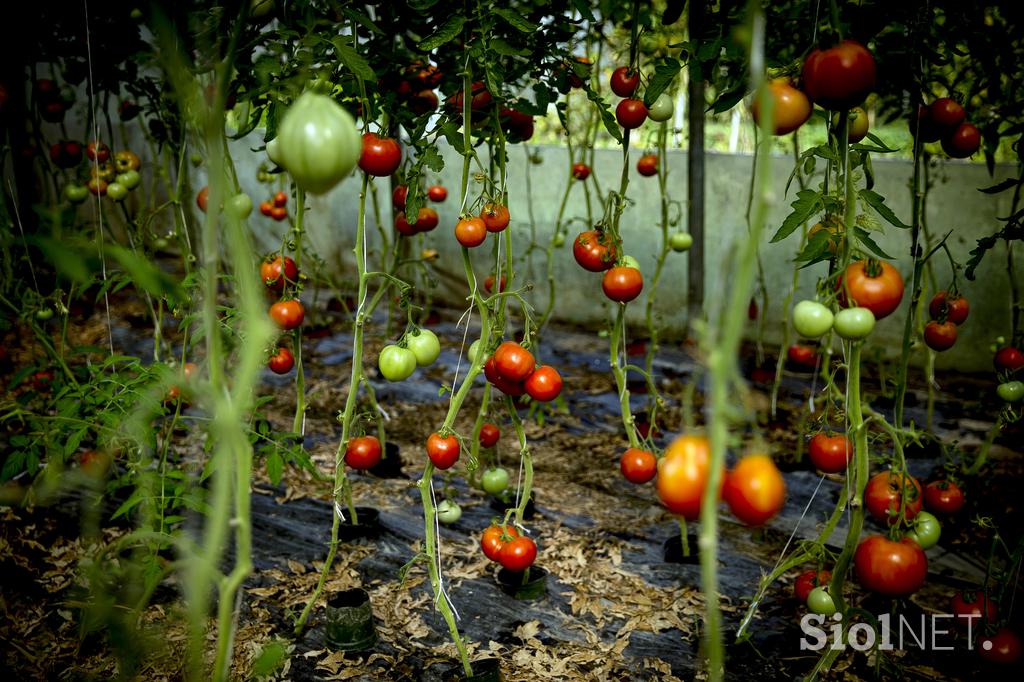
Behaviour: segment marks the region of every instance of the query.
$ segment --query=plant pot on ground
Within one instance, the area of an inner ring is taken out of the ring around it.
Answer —
[[[363,651],[373,646],[378,640],[369,596],[363,589],[354,588],[336,593],[329,598],[324,618],[325,638],[328,647],[335,651]]]
[[[517,600],[526,601],[540,599],[546,595],[546,581],[548,574],[547,570],[538,566],[532,566],[525,572],[516,572],[503,568],[499,570],[496,579],[502,591]]]
[[[353,524],[352,519],[345,509],[345,518],[339,525],[339,539],[346,541],[362,538],[373,538],[378,536],[382,529],[380,522],[380,512],[376,508],[357,506],[355,510],[358,524]]]

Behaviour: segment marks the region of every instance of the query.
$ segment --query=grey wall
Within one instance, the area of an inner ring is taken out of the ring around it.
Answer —
[[[948,244],[962,263],[978,238],[1000,229],[996,217],[1009,215],[1010,193],[993,196],[977,192],[1012,174],[1014,167],[998,167],[992,179],[983,165],[944,161],[935,167],[927,214],[929,231],[934,237],[953,231]],[[751,166],[750,156],[711,154],[707,156],[706,301],[716,306],[726,292],[731,275],[729,264],[734,248],[746,235],[745,215]],[[938,365],[979,371],[992,367],[988,347],[994,337],[1009,332],[1009,294],[1005,247],[1001,244],[987,255],[973,283],[962,279],[961,290],[970,300],[971,314],[954,349],[938,355]],[[529,165],[537,242],[546,244],[552,231],[568,173],[567,149],[549,146],[530,148],[541,158],[541,164],[529,164],[521,145],[511,148],[508,185],[516,254],[522,253],[530,239],[525,169]],[[309,242],[339,276],[350,279],[355,271],[351,251],[357,216],[359,182],[354,174],[325,197],[311,197],[307,217]],[[770,301],[765,339],[770,343],[780,340],[783,300],[790,286],[799,233],[776,245],[767,242],[788,213],[796,186],[784,198],[783,191],[793,163],[790,158],[772,158],[773,201],[761,251]],[[580,221],[572,227],[565,245],[556,254],[555,270],[558,286],[555,320],[597,327],[609,318],[611,305],[600,291],[600,276],[579,269],[571,255],[572,238],[585,224]],[[441,276],[437,296],[455,306],[464,306],[467,289],[462,274],[460,250],[452,232],[457,219],[461,157],[444,148],[446,167],[439,180],[449,189],[448,201],[437,206],[441,226],[425,237],[425,244],[440,251],[437,269],[451,276]],[[638,258],[649,282],[660,240],[660,203],[656,178],[642,178],[632,168],[628,195],[631,201],[622,218],[622,235],[629,253]],[[681,334],[685,324],[687,254],[670,253],[657,298],[662,329],[669,334]],[[911,163],[874,158],[877,190],[900,218],[909,223]],[[254,137],[234,144],[233,152],[242,184],[257,203],[267,196],[267,187],[255,181],[256,168],[263,158],[248,151],[261,143]],[[887,226],[876,240],[892,256],[905,279],[910,279],[909,232]],[[879,323],[871,341],[891,354],[898,352],[909,293],[899,311]],[[597,150],[594,170],[605,190],[619,182],[621,150]],[[668,153],[670,197],[686,202],[686,152],[673,151]],[[517,268],[534,282],[536,307],[543,308],[547,294],[542,250],[534,252],[532,264]],[[252,222],[259,244],[269,250],[279,243],[284,226],[254,212]],[[796,300],[813,296],[816,280],[826,272],[825,263],[803,270]],[[565,217],[587,216],[581,187],[575,183]],[[473,259],[481,280],[489,271],[490,241],[473,251]],[[390,227],[390,197],[386,179],[376,181],[385,223]],[[939,288],[949,283],[949,265],[940,253],[935,259]],[[630,320],[642,325],[643,295],[630,308]],[[371,214],[367,232],[372,246],[377,242]],[[1017,249],[1017,268],[1024,268],[1023,258]],[[471,180],[474,195],[480,190]],[[632,152],[632,165],[640,154]]]

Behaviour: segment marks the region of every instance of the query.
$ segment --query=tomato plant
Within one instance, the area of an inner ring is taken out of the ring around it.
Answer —
[[[506,469],[499,467],[495,467],[484,470],[481,479],[481,484],[484,491],[492,495],[497,495],[504,491],[508,486],[509,482],[509,475]]]
[[[994,663],[1009,665],[1015,663],[1020,659],[1022,651],[1022,644],[1018,635],[1009,628],[1001,627],[994,634],[978,636],[977,649],[982,658]]]
[[[656,176],[658,172],[659,157],[655,154],[645,154],[639,158],[636,165],[637,171],[640,175],[647,177]]]
[[[969,314],[969,304],[966,298],[958,294],[952,295],[946,291],[938,291],[929,302],[929,314],[932,319],[940,322],[947,321],[951,322],[958,326],[965,322]]]
[[[510,525],[503,526],[495,524],[485,529],[481,538],[481,548],[487,558],[496,562],[499,558],[501,550],[507,542],[519,536],[518,532],[514,526]]]
[[[998,615],[998,605],[982,591],[957,591],[951,599],[950,608],[954,617],[954,621],[957,626],[966,628],[970,624],[971,629],[978,630],[980,625],[996,622]]]
[[[849,110],[863,101],[875,86],[876,76],[876,65],[872,54],[861,44],[852,40],[844,40],[834,46],[826,49],[813,49],[804,61],[802,72],[802,80],[805,91],[814,103],[831,110]]]
[[[625,66],[615,68],[611,75],[609,84],[611,89],[617,96],[625,98],[631,97],[635,92],[640,82],[640,72]]]
[[[502,204],[488,203],[484,207],[479,216],[483,221],[488,232],[502,232],[509,224],[510,220],[510,216],[508,208]]]
[[[648,110],[641,99],[624,99],[616,106],[616,118],[619,124],[624,128],[628,130],[640,127],[645,121],[648,114]]]
[[[813,613],[831,617],[837,610],[833,599],[825,587],[820,586],[812,589],[806,601],[808,609]]]
[[[496,370],[500,376],[508,381],[515,382],[525,381],[534,371],[536,365],[532,353],[514,341],[506,341],[498,346],[493,355]]]
[[[400,166],[402,158],[402,149],[396,140],[368,132],[362,135],[362,149],[358,164],[361,169],[368,174],[379,177],[386,177],[392,175]]]
[[[839,280],[841,301],[849,300],[854,305],[869,309],[878,321],[894,312],[901,302],[904,291],[904,282],[898,271],[889,263],[872,259],[853,261],[846,270],[844,277]]]
[[[407,347],[415,356],[417,365],[421,367],[428,366],[434,363],[440,355],[441,349],[440,342],[435,333],[427,329],[420,328],[408,334],[405,336]]]
[[[290,173],[298,186],[313,194],[324,194],[354,170],[362,154],[362,144],[353,117],[331,98],[306,91],[286,111],[277,129],[277,136],[267,146],[267,153]]]
[[[482,423],[479,435],[479,441],[481,446],[487,448],[495,446],[499,441],[501,433],[499,428],[494,424],[487,422],[483,424]]]
[[[826,570],[819,571],[812,569],[803,572],[799,574],[794,582],[794,595],[797,600],[802,603],[806,603],[811,592],[815,587],[827,585],[831,579],[832,573]]]
[[[260,276],[265,286],[273,291],[282,291],[286,283],[297,283],[299,273],[295,261],[290,257],[279,255],[275,256],[269,256],[260,263]]]
[[[459,220],[455,229],[455,235],[457,240],[463,247],[472,248],[479,246],[484,242],[488,233],[485,222],[480,217],[467,217]]]
[[[499,563],[509,571],[518,572],[524,571],[534,564],[537,553],[537,547],[533,540],[523,535],[512,539],[502,545],[498,557]]]
[[[774,135],[784,135],[792,132],[800,127],[810,118],[812,111],[812,105],[806,94],[793,86],[788,81],[781,79],[770,81],[767,87],[769,96],[772,102],[772,119],[770,127]],[[751,108],[755,123],[760,124],[760,98],[755,95]]]
[[[923,336],[925,342],[932,350],[939,351],[943,351],[947,350],[953,346],[957,339],[957,326],[952,321],[940,322],[931,319],[926,325],[924,329]]]
[[[275,374],[286,374],[291,371],[295,364],[295,358],[291,351],[285,347],[278,347],[274,353],[270,357],[268,361],[268,366]]]
[[[556,399],[560,395],[562,387],[562,378],[556,369],[548,365],[542,365],[532,372],[525,380],[524,386],[527,394],[534,400],[540,402],[549,402]]]
[[[817,301],[804,300],[797,303],[793,310],[792,319],[794,328],[800,336],[807,338],[819,338],[828,332],[833,327],[834,315],[830,309]]]

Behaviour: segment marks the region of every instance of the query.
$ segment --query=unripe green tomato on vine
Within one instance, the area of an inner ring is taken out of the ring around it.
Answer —
[[[792,316],[794,328],[800,336],[807,338],[820,338],[832,328],[834,319],[833,313],[824,305],[815,301],[805,300],[800,302],[794,307]]]
[[[693,243],[692,235],[685,232],[675,232],[670,236],[669,243],[671,249],[676,252],[684,252],[690,249]]]
[[[666,93],[662,93],[652,104],[648,111],[648,118],[656,122],[661,122],[669,120],[674,115],[674,102],[671,96]]]
[[[875,325],[875,317],[871,310],[861,307],[853,307],[841,310],[834,315],[834,329],[841,338],[848,340],[860,340],[869,336]]]
[[[362,141],[352,116],[332,99],[324,95],[306,92],[291,105],[282,118],[274,145],[268,144],[268,155],[288,171],[299,187],[312,194],[323,194],[333,188],[355,168],[362,151]]]

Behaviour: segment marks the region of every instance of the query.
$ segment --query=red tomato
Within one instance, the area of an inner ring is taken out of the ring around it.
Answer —
[[[905,596],[917,591],[924,584],[927,574],[927,559],[925,553],[917,543],[908,538],[903,538],[899,541],[893,541],[882,535],[872,535],[861,541],[855,553],[854,564],[859,582],[867,589],[886,596]]]
[[[297,282],[299,273],[295,261],[289,257],[283,257],[279,256],[269,256],[261,262],[260,271],[261,278],[266,287],[275,291],[282,291],[286,282],[293,284]]]
[[[572,176],[578,180],[584,180],[589,177],[591,170],[585,163],[577,163],[572,166]]]
[[[484,207],[479,216],[483,221],[488,232],[502,232],[509,224],[510,220],[510,216],[508,208],[502,204],[487,203]]]
[[[380,136],[374,133],[364,133],[362,140],[362,151],[358,166],[369,175],[380,177],[386,177],[392,175],[398,168],[401,163],[402,155],[401,148],[396,140]]]
[[[579,234],[573,244],[573,255],[579,265],[590,272],[601,272],[614,267],[616,256],[616,249],[614,243],[603,231],[595,230],[588,230]]]
[[[304,317],[304,308],[300,301],[292,298],[291,300],[279,301],[271,305],[269,313],[274,322],[282,329],[287,331],[297,328],[302,324]]]
[[[416,115],[421,116],[427,113],[435,111],[439,105],[439,100],[436,94],[430,89],[424,89],[412,94],[409,100],[409,107]]]
[[[484,283],[484,287],[487,292],[490,293],[492,292],[494,284],[494,275],[488,275],[485,279]],[[506,284],[506,278],[503,274],[500,279],[499,288],[499,292],[504,292]]]
[[[479,438],[480,445],[485,448],[492,447],[497,444],[500,438],[500,430],[495,424],[489,423],[485,423],[481,425]]]
[[[1022,649],[1022,643],[1019,637],[1009,628],[1001,627],[992,635],[986,635],[978,638],[977,649],[982,658],[991,662],[1008,665],[1014,663],[1021,657]]]
[[[643,176],[648,177],[657,175],[658,169],[659,157],[655,154],[647,154],[638,159],[636,168],[638,173]]]
[[[799,128],[810,118],[813,108],[811,103],[806,94],[792,85],[786,79],[775,79],[768,84],[768,94],[772,102],[772,131],[774,135],[785,135]],[[760,124],[760,98],[755,96],[751,109],[755,123]]]
[[[878,473],[869,480],[863,495],[865,507],[876,520],[883,523],[887,522],[891,525],[897,522],[901,504],[901,497],[905,495],[903,504],[905,520],[910,521],[921,511],[923,500],[922,488],[918,480],[908,474],[900,474],[890,470]]]
[[[443,437],[439,434],[435,432],[428,437],[426,448],[428,456],[431,461],[437,469],[446,470],[455,464],[459,458],[460,452],[460,446],[457,438],[453,435]]]
[[[271,217],[275,220],[279,222],[286,220],[288,216],[287,208],[283,207],[275,207],[277,206],[271,208]]]
[[[912,120],[910,124],[911,134],[920,138],[924,142],[937,142],[942,136],[943,132],[932,120],[929,106],[919,106],[917,111],[916,122]]]
[[[787,350],[787,357],[790,362],[804,368],[814,369],[817,365],[817,354],[815,348],[801,344],[793,344]]]
[[[487,234],[487,228],[485,223],[480,217],[468,217],[460,220],[457,224],[455,230],[455,235],[457,240],[463,247],[472,248],[479,246],[485,241]]]
[[[723,490],[723,498],[735,516],[746,525],[757,526],[763,524],[778,514],[784,505],[786,488],[783,478],[770,456],[763,454],[751,454],[742,458],[727,476]]]
[[[273,215],[273,209],[274,207],[271,201],[264,201],[260,203],[259,208],[260,212],[265,216],[270,217]]]
[[[536,545],[532,539],[524,536],[520,536],[508,541],[501,547],[498,557],[499,563],[509,571],[521,572],[532,566],[536,558],[537,552]]]
[[[427,194],[429,199],[434,202],[443,202],[446,200],[448,193],[445,187],[438,185],[433,185],[428,189]],[[404,200],[403,205],[404,207]]]
[[[939,351],[945,351],[952,347],[955,343],[957,339],[957,326],[951,321],[940,322],[932,320],[926,324],[923,334],[923,338],[925,342],[932,350]]]
[[[523,396],[526,391],[524,381],[511,381],[505,378],[499,373],[493,356],[488,358],[484,365],[484,373],[487,380],[499,390],[505,394],[514,397]]]
[[[398,233],[403,236],[414,236],[417,232],[416,227],[409,224],[409,223],[404,212],[399,212],[395,217],[395,228]]]
[[[937,99],[928,107],[928,114],[931,121],[935,127],[939,130],[942,135],[950,134],[954,131],[965,121],[966,115],[964,108],[957,102],[950,98],[946,97]]]
[[[868,308],[874,315],[876,320],[880,320],[895,311],[902,299],[904,291],[904,282],[898,271],[889,263],[872,259],[850,262],[844,277],[839,278],[840,303],[846,306],[847,292],[853,305]]]
[[[503,526],[495,524],[490,526],[483,532],[481,540],[481,547],[486,557],[493,561],[497,561],[499,557],[502,547],[511,540],[519,536],[518,532],[514,526],[510,525]]]
[[[1007,346],[997,351],[994,357],[994,363],[997,371],[1014,372],[1024,366],[1024,353],[1013,347]]]
[[[506,341],[498,346],[493,355],[496,370],[501,377],[509,381],[515,382],[524,381],[533,373],[536,365],[534,357],[530,351],[513,341]]]
[[[89,476],[95,478],[103,477],[111,468],[112,462],[110,455],[104,452],[100,452],[92,450],[84,451],[80,456],[79,463],[80,469]]]
[[[96,161],[99,163],[103,163],[109,160],[111,155],[110,148],[104,143],[96,141],[90,141],[87,146],[85,152],[89,160]]]
[[[960,159],[970,157],[979,150],[981,141],[980,132],[977,127],[969,123],[964,123],[959,126],[947,137],[942,140],[942,148],[950,157]]]
[[[629,67],[623,66],[615,69],[610,78],[610,88],[617,96],[627,98],[632,96],[635,92],[640,82],[640,72]]]
[[[969,304],[967,299],[959,295],[952,296],[946,291],[938,291],[929,303],[929,314],[932,319],[940,321],[948,320],[959,326],[966,320],[969,314]]]
[[[196,202],[198,207],[202,212],[207,213],[209,187],[207,186],[201,189],[198,193],[196,198]]]
[[[950,480],[937,480],[928,483],[924,489],[924,505],[929,511],[939,514],[953,514],[960,510],[965,504],[965,497],[960,487],[954,482]]]
[[[620,459],[620,470],[623,476],[630,482],[636,484],[642,484],[652,480],[657,472],[657,461],[653,453],[637,448],[628,448]]]
[[[850,40],[843,40],[837,45],[825,50],[815,49],[806,57],[802,71],[802,79],[805,92],[816,103],[828,110],[844,110],[852,108],[862,102],[874,87],[876,78],[876,65],[872,54],[860,43]]]
[[[54,375],[52,371],[48,370],[42,370],[31,375],[31,382],[34,389],[39,392],[49,391],[54,380]]]
[[[634,300],[641,293],[643,286],[643,280],[641,272],[636,268],[624,266],[616,266],[608,270],[603,277],[602,288],[606,296],[613,301],[624,303]]]
[[[509,108],[503,108],[499,114],[499,119],[502,129],[506,133],[508,141],[513,143],[526,141],[532,138],[535,130],[535,126],[533,117],[525,113]]]
[[[276,207],[286,207],[288,199],[288,195],[283,191],[279,191],[274,195],[273,200],[273,205]]]
[[[532,399],[539,402],[550,402],[558,397],[562,388],[562,378],[555,368],[548,365],[543,365],[532,372],[525,381],[525,389]]]
[[[699,518],[701,502],[707,484],[710,471],[710,445],[706,437],[684,435],[676,438],[669,446],[659,463],[656,484],[656,491],[663,505],[671,512],[682,516],[691,522]]]
[[[955,594],[951,600],[951,609],[956,625],[965,628],[970,624],[971,628],[977,630],[981,625],[996,622],[998,615],[998,607],[996,603],[986,596],[984,592],[961,591]]]
[[[824,570],[819,572],[812,569],[805,571],[798,576],[794,583],[794,596],[802,603],[806,603],[808,595],[815,587],[827,585],[831,580],[832,575],[830,571]]]
[[[346,464],[355,469],[363,470],[372,468],[380,462],[382,454],[381,444],[377,437],[370,435],[352,438],[347,445],[344,457]]]
[[[279,347],[270,357],[268,361],[268,367],[275,373],[281,375],[286,374],[293,368],[295,363],[293,355],[289,349],[284,347]]]
[[[472,83],[470,90],[471,98],[470,107],[474,114],[485,111],[493,103],[493,99],[483,82],[479,81]],[[462,113],[464,100],[462,87],[456,93],[448,98],[447,102],[456,112],[460,117]]]
[[[828,435],[824,432],[819,432],[813,436],[809,444],[809,457],[813,465],[819,470],[826,473],[839,473],[846,470],[853,453],[852,445],[846,436],[842,434]]]
[[[392,196],[392,202],[394,207],[404,209],[406,205],[408,191],[408,187],[405,185],[399,185],[395,187]]]
[[[639,127],[647,120],[648,110],[641,99],[624,99],[616,106],[616,119],[624,129],[631,130]]]

